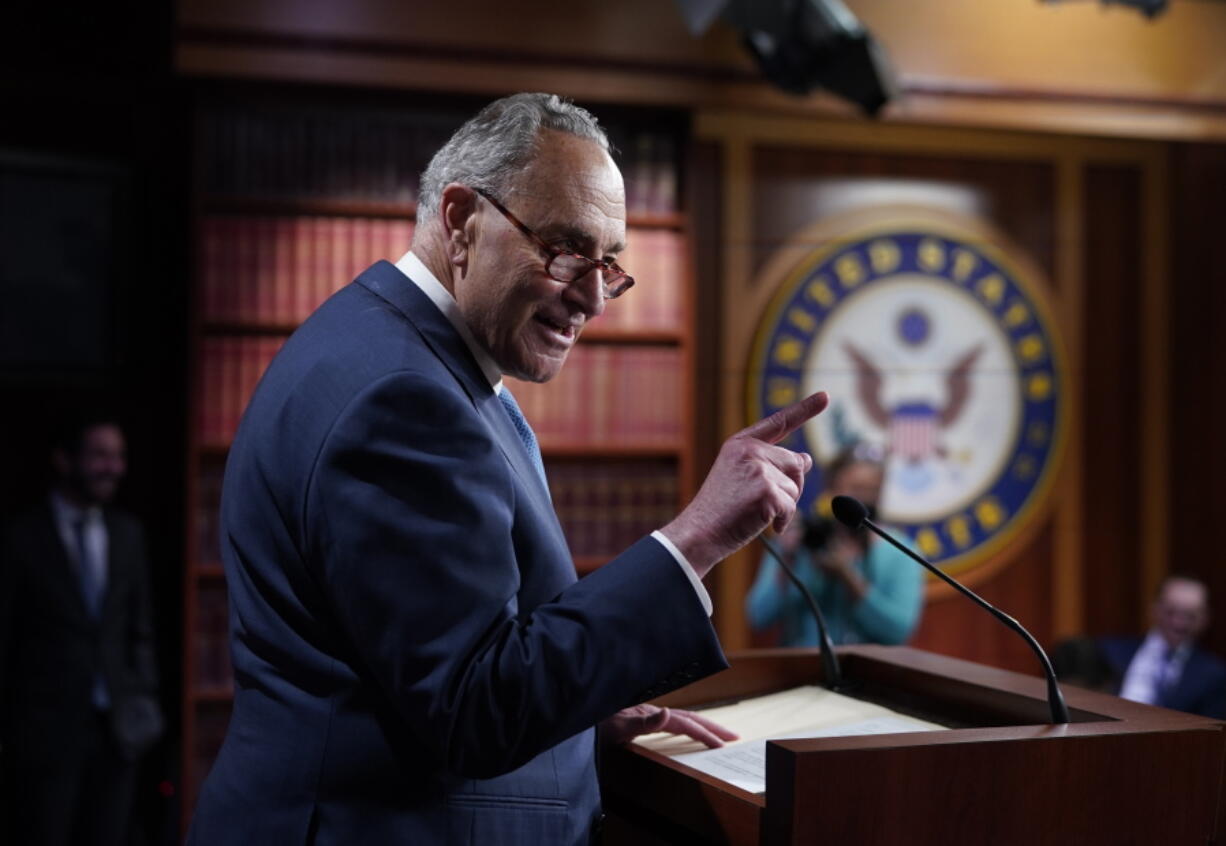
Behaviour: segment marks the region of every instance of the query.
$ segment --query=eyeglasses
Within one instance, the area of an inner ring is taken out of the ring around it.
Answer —
[[[574,252],[563,250],[549,244],[532,230],[518,219],[498,201],[487,192],[479,188],[473,188],[477,193],[489,202],[513,225],[547,254],[545,272],[554,280],[569,284],[576,282],[594,270],[601,270],[603,295],[605,299],[617,298],[634,285],[634,279],[612,260],[595,260]]]

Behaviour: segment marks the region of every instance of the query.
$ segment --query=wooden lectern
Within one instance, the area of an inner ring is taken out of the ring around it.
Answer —
[[[838,650],[851,695],[951,727],[952,731],[777,741],[767,744],[767,792],[756,795],[708,776],[635,744],[606,750],[601,770],[607,819],[605,846],[664,844],[994,844],[1139,844],[1216,844],[1223,835],[1223,771],[1226,764],[1226,724],[1065,686],[1072,723],[1051,726],[1044,680],[903,647],[855,646]],[[730,654],[731,669],[656,700],[657,704],[685,707],[728,702],[821,681],[818,650],[777,649]]]

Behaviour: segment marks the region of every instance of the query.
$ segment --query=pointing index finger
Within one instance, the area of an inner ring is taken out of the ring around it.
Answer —
[[[806,422],[824,410],[828,403],[828,395],[824,392],[816,392],[782,409],[742,430],[738,435],[750,437],[772,444],[778,443]]]

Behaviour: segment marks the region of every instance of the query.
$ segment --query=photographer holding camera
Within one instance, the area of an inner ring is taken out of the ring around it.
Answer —
[[[899,551],[863,529],[852,531],[833,519],[828,513],[793,521],[780,538],[781,551],[814,596],[826,618],[832,640],[837,644],[859,643],[904,644],[915,629],[922,611],[922,570]],[[745,605],[751,626],[758,631],[782,623],[781,646],[812,646],[818,644],[816,624],[803,598],[774,559],[768,555],[764,557]],[[826,488],[823,503],[838,495],[851,496],[863,502],[872,514],[880,497],[885,470],[881,452],[866,444],[854,444],[842,450],[825,469]]]

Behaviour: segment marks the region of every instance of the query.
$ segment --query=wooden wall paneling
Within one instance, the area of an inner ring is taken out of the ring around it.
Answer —
[[[720,436],[725,437],[745,426],[742,413],[739,417],[733,409],[739,407],[743,383],[744,362],[738,345],[729,342],[728,315],[732,313],[754,313],[744,306],[752,280],[751,201],[752,179],[751,145],[744,139],[730,139],[723,142],[723,186],[721,299],[724,309],[719,322],[719,333],[722,343],[718,394],[721,404],[715,416],[720,422]],[[752,545],[732,556],[717,568],[714,583],[716,623],[724,649],[741,649],[749,645],[748,627],[745,620],[743,602],[751,583],[750,563],[757,551]]]
[[[1066,393],[1069,410],[1067,417],[1062,473],[1063,483],[1053,494],[1053,536],[1052,642],[1080,634],[1084,629],[1085,578],[1081,559],[1084,496],[1082,394],[1084,371],[1081,336],[1085,300],[1083,279],[1085,223],[1082,158],[1074,154],[1064,154],[1057,161],[1055,217],[1057,251],[1053,276],[1055,308],[1054,318],[1064,338],[1068,378]]]
[[[1222,244],[1222,227],[1226,217],[1226,146],[1174,145],[1170,152],[1171,198],[1170,226],[1173,239],[1169,281],[1171,366],[1170,370],[1171,430],[1175,435],[1169,442],[1171,530],[1168,537],[1171,569],[1203,579],[1209,587],[1214,614],[1206,638],[1207,646],[1220,655],[1226,654],[1226,556],[1218,548],[1220,533],[1217,528],[1226,510],[1226,448],[1221,434],[1226,430],[1226,343],[1222,329],[1226,308],[1226,251]]]
[[[1141,174],[1134,165],[1091,165],[1085,167],[1085,316],[1081,348],[1084,361],[1082,388],[1082,420],[1086,433],[1083,455],[1084,479],[1082,558],[1086,585],[1092,585],[1094,600],[1086,605],[1086,626],[1090,633],[1127,633],[1135,629],[1140,616],[1141,529],[1137,505],[1142,478],[1140,445],[1144,399],[1138,399],[1142,368],[1141,328],[1139,306],[1142,297],[1140,228]]]
[[[1056,251],[1053,220],[1055,169],[1046,161],[975,159],[944,155],[911,155],[896,151],[860,151],[787,147],[773,143],[756,146],[753,159],[754,197],[754,270],[757,274],[782,244],[815,219],[838,211],[823,200],[822,189],[838,188],[848,180],[866,180],[868,191],[894,198],[928,195],[928,205],[968,205],[976,215],[986,218],[1034,256],[1042,272],[1051,279]],[[1023,643],[942,585],[933,583],[924,622],[911,642],[922,648],[1021,670],[1032,670],[1034,661]],[[1053,554],[1050,531],[1043,531],[1036,537],[1021,540],[994,557],[1003,568],[997,575],[984,575],[992,569],[990,564],[967,576],[971,582],[989,580],[982,588],[987,595],[1040,632],[1050,632]],[[772,296],[772,291],[755,292],[755,303]],[[761,307],[750,315],[756,324]]]
[[[721,146],[709,141],[696,141],[691,143],[686,172],[687,207],[690,211],[692,229],[691,248],[694,277],[694,360],[695,414],[692,428],[694,465],[689,489],[696,492],[721,447],[720,422],[713,410],[721,407],[721,336],[719,332],[723,290],[720,281],[721,222],[723,213],[722,190],[723,163]]]
[[[552,90],[589,101],[653,103],[689,108],[730,108],[822,116],[852,116],[852,107],[825,94],[794,98],[765,84],[731,28],[718,22],[702,38],[691,38],[675,5],[639,0],[610,4],[587,0],[571,3],[562,17],[537,0],[462,0],[446,4],[405,3],[395,0],[299,1],[178,0],[176,66],[185,74],[200,77],[239,77],[473,93],[491,95],[517,90]],[[1005,10],[973,0],[932,0],[904,8],[889,0],[856,0],[850,4],[896,60],[903,97],[884,111],[889,121],[1149,138],[1226,138],[1226,85],[1219,45],[1226,36],[1226,9],[1215,3],[1175,3],[1158,23],[1126,9],[1105,16],[1092,4],[1013,3]]]
[[[1028,251],[1051,281],[1054,310],[1067,347],[1072,412],[1092,406],[1095,413],[1073,423],[1047,517],[1038,514],[1036,530],[998,555],[1013,562],[978,586],[983,594],[1026,622],[1045,643],[1106,622],[1091,614],[1103,604],[1124,608],[1117,625],[1134,629],[1135,594],[1145,578],[1138,555],[1124,560],[1113,575],[1121,600],[1103,597],[1098,589],[1108,557],[1095,553],[1093,541],[1108,527],[1125,527],[1115,543],[1123,548],[1131,525],[1137,547],[1137,480],[1118,482],[1118,466],[1100,483],[1112,447],[1097,434],[1117,413],[1125,389],[1116,376],[1087,386],[1081,379],[1121,353],[1133,359],[1115,369],[1128,371],[1133,396],[1144,378],[1138,346],[1142,265],[1133,264],[1131,307],[1113,303],[1119,313],[1103,322],[1084,279],[1092,275],[1100,286],[1116,275],[1120,254],[1107,252],[1120,239],[1142,259],[1141,242],[1166,237],[1161,227],[1139,225],[1140,174],[1161,208],[1162,173],[1151,168],[1161,148],[1152,144],[1004,133],[793,120],[712,112],[697,116],[696,134],[735,151],[722,170],[728,183],[723,238],[725,304],[721,330],[724,346],[720,417],[725,435],[744,425],[743,383],[748,341],[770,292],[753,291],[752,278],[776,246],[819,211],[810,202],[815,182],[856,176],[953,183],[967,188],[980,213]],[[915,643],[921,647],[1034,673],[1033,656],[970,606],[939,599],[930,603]],[[725,642],[736,647],[751,640],[740,604],[761,551],[754,549],[719,567],[716,579],[722,595],[717,622]],[[1134,174],[1134,195],[1105,199],[1102,222],[1090,204],[1102,194],[1085,187],[1089,163],[1108,172],[1121,169]],[[1139,423],[1115,427],[1116,451],[1139,448]],[[1108,322],[1106,346],[1080,336],[1084,329]],[[1101,483],[1112,488],[1109,508],[1092,500]],[[1094,433],[1095,453],[1087,458],[1081,432]],[[1147,352],[1159,340],[1151,327],[1144,339]],[[749,215],[739,207],[746,194],[754,200]],[[1159,460],[1147,472],[1160,479],[1164,468]],[[1160,521],[1148,531],[1163,538]],[[1091,553],[1097,570],[1087,570]]]
[[[1142,314],[1141,339],[1143,350],[1139,390],[1143,431],[1140,446],[1141,474],[1138,503],[1141,531],[1141,596],[1152,596],[1170,567],[1167,555],[1170,521],[1170,482],[1168,444],[1170,440],[1169,333],[1169,263],[1166,227],[1170,206],[1166,155],[1154,148],[1141,164],[1141,197],[1137,212],[1141,229],[1140,264],[1142,291],[1138,304]],[[1137,626],[1144,626],[1147,622],[1143,614]]]

